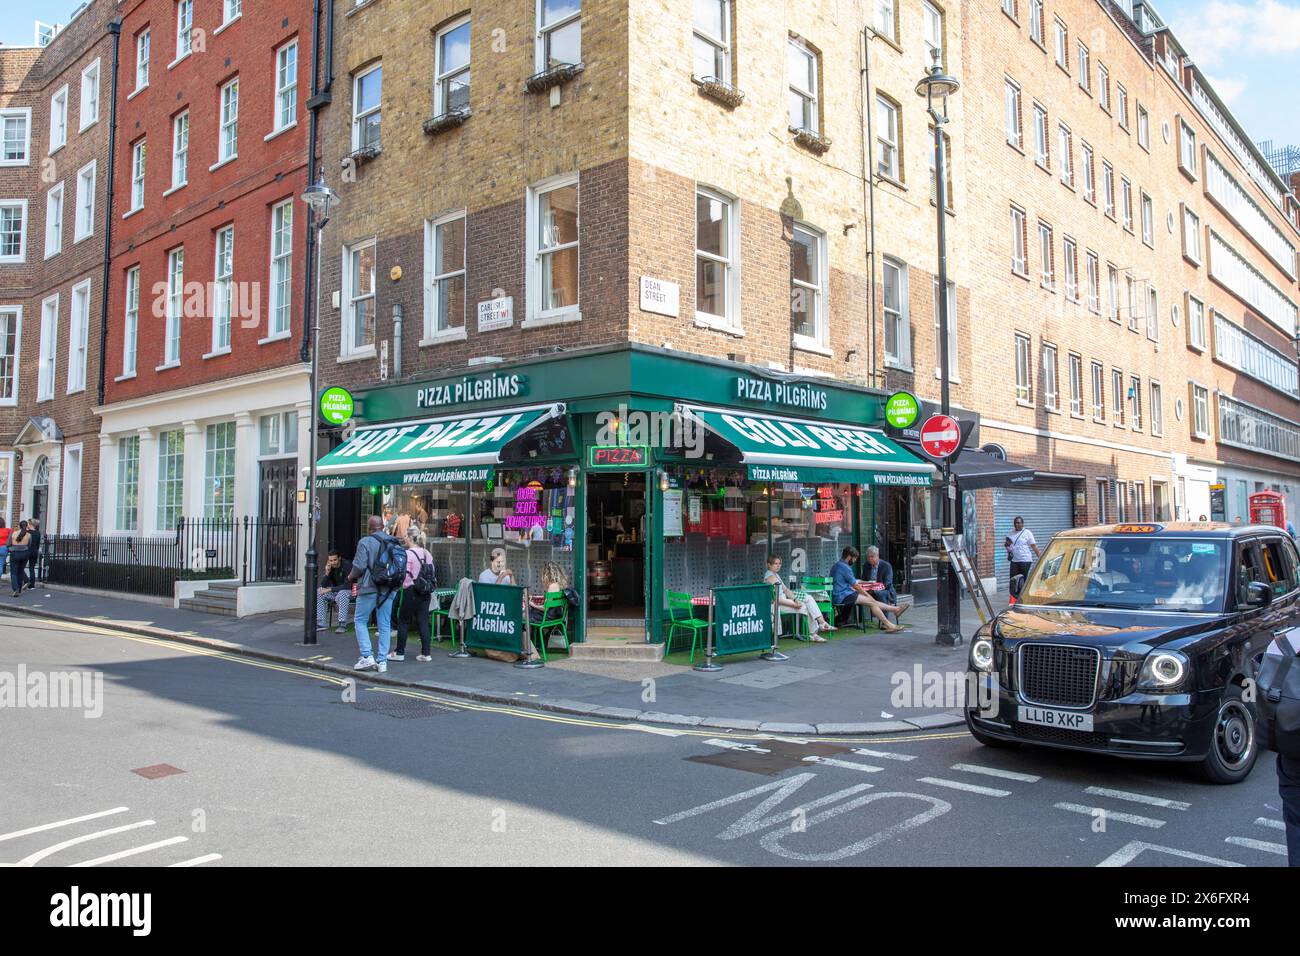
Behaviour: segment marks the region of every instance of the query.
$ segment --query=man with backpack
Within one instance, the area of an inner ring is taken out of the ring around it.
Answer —
[[[368,534],[359,542],[348,579],[358,583],[357,599],[353,612],[355,629],[360,655],[354,670],[376,669],[380,673],[386,673],[393,611],[406,573],[407,558],[401,542],[384,532],[383,517],[373,514],[368,521]],[[377,656],[373,653],[368,624],[372,611],[376,620]]]
[[[395,652],[389,657],[390,661],[403,661],[409,630],[413,621],[418,630],[421,643],[421,652],[417,660],[423,662],[431,661],[431,627],[430,604],[436,585],[436,578],[432,555],[422,546],[423,534],[417,534],[416,525],[410,525],[406,533],[405,544],[407,561],[397,629],[397,640]]]

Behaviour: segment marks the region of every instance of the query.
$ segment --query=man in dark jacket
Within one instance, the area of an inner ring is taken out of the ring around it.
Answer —
[[[331,549],[328,554],[326,563],[318,584],[317,599],[317,630],[326,629],[327,613],[327,605],[332,603],[338,608],[338,623],[335,633],[346,633],[348,622],[348,611],[351,604],[351,583],[348,579],[352,569],[352,562],[342,558],[337,549]]]
[[[29,529],[31,536],[28,555],[27,570],[27,590],[35,589],[37,580],[41,573],[41,552],[42,534],[39,528],[39,520],[32,517],[29,521]]]
[[[873,545],[866,549],[866,562],[863,569],[864,581],[882,584],[882,590],[874,592],[882,598],[884,603],[897,604],[897,596],[894,583],[894,570],[891,563],[880,558],[879,548]]]

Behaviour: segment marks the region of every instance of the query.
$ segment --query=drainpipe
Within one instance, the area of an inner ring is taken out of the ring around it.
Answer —
[[[400,379],[402,375],[402,334],[403,306],[399,303],[394,303],[392,308],[394,353],[393,366],[393,379]]]
[[[310,111],[309,128],[307,184],[315,183],[319,164],[317,160],[318,142],[319,110],[331,102],[330,86],[332,81],[332,49],[333,13],[331,4],[327,21],[325,42],[326,64],[326,78],[323,88],[320,82],[322,0],[315,0],[313,8],[312,69],[312,90],[306,105]],[[300,362],[310,362],[311,336],[313,321],[314,286],[317,278],[309,267],[304,275],[303,326],[300,348]],[[308,207],[305,263],[316,262],[315,247],[319,240],[312,210]],[[316,397],[312,396],[311,401],[314,407]]]
[[[112,58],[108,136],[106,207],[101,282],[101,309],[97,396],[97,405],[102,406],[105,400],[106,368],[106,348],[109,324],[109,289],[113,224],[114,173],[117,129],[117,105],[118,77],[121,19],[117,17],[108,24],[107,31],[112,37]]]
[[[866,252],[869,268],[869,300],[870,304],[869,325],[870,368],[869,381],[871,387],[876,387],[878,378],[877,359],[877,300],[876,285],[877,267],[876,244],[875,183],[872,151],[874,147],[873,116],[870,99],[870,42],[875,33],[867,26],[863,31],[862,106],[863,120],[860,124],[860,129],[865,131],[865,138],[862,145],[863,182],[864,196],[869,220],[867,234],[868,248]]]

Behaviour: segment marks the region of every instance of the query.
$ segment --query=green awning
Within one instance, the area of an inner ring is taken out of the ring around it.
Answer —
[[[752,481],[817,483],[822,482],[914,486],[930,486],[935,467],[913,455],[877,430],[862,427],[805,419],[752,414],[744,411],[685,406],[682,411],[702,423],[705,428],[737,449]]]
[[[317,487],[324,489],[360,487],[372,485],[414,484],[483,480],[491,476],[503,449],[510,441],[564,413],[563,405],[551,404],[432,419],[421,419],[359,429],[350,439],[319,459]]]

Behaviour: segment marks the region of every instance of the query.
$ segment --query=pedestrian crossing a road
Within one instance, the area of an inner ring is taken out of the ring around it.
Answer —
[[[0,862],[0,866],[34,867],[48,860],[52,862],[65,862],[62,856],[57,861],[50,859],[76,847],[102,842],[111,846],[115,839],[157,825],[154,819],[145,819],[124,824],[81,833],[32,850],[13,863]],[[66,865],[83,868],[103,865],[156,853],[189,842],[189,836],[179,835],[140,844],[128,846],[82,860],[66,861]],[[130,812],[129,807],[122,806],[40,824],[0,834],[0,844],[18,841],[59,830],[64,830]],[[166,865],[177,866],[194,866],[221,860],[221,854],[210,853]],[[163,860],[152,858],[145,861],[159,865]]]

